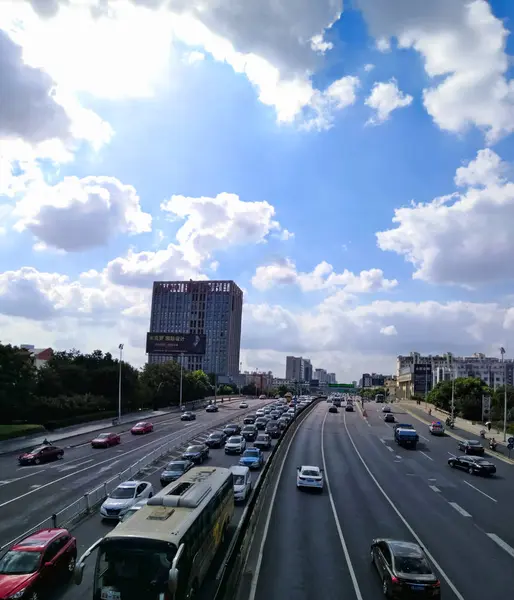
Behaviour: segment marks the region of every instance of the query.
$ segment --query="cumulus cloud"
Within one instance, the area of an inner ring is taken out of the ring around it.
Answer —
[[[398,333],[395,326],[394,325],[390,325],[388,326],[383,327],[380,329],[380,333],[387,336],[398,335]]]
[[[105,245],[117,234],[137,234],[151,231],[152,216],[142,211],[139,198],[134,187],[122,184],[117,178],[91,176],[80,179],[76,177],[65,177],[63,181],[53,186],[43,184],[31,186],[25,195],[17,204],[14,214],[18,219],[15,229],[22,231],[26,229],[33,233],[36,238],[47,246],[71,252],[81,251]]]
[[[320,263],[310,272],[306,273],[297,271],[295,263],[289,258],[275,262],[271,264],[258,267],[252,279],[253,286],[262,291],[268,290],[276,285],[297,285],[304,291],[312,291],[329,288],[342,287],[346,293],[370,293],[390,290],[398,285],[397,280],[387,280],[381,269],[372,269],[355,274],[347,270],[340,274],[335,273],[332,265],[324,261]]]
[[[485,0],[433,0],[429,2],[413,0],[389,0],[383,3],[372,0],[358,0],[372,35],[384,49],[394,37],[400,49],[412,48],[421,54],[427,75],[434,80],[434,85],[424,91],[424,106],[440,128],[457,133],[461,132],[470,126],[477,126],[486,132],[488,141],[492,142],[514,130],[514,83],[506,77],[509,61],[505,48],[508,33],[502,21],[493,14],[490,4]]]
[[[393,221],[397,227],[377,233],[378,246],[383,250],[393,251],[403,256],[417,268],[413,277],[437,284],[456,284],[466,286],[474,286],[493,282],[512,281],[514,277],[512,224],[514,220],[514,183],[506,179],[507,166],[490,148],[478,152],[476,158],[457,170],[455,179],[456,185],[467,188],[461,193],[457,192],[435,199],[431,202],[415,204],[395,210]]]
[[[393,78],[388,82],[379,82],[375,83],[369,96],[364,103],[375,111],[375,115],[369,119],[368,123],[375,124],[381,123],[389,119],[391,113],[395,110],[409,106],[413,100],[412,95],[405,94],[398,89],[397,81]]]

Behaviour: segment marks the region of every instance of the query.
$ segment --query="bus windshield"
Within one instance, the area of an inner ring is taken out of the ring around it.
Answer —
[[[114,600],[166,600],[171,598],[168,588],[169,571],[177,549],[173,544],[153,541],[145,539],[132,538],[130,539],[120,539],[104,540],[98,549],[95,573],[94,592],[94,600],[102,600],[106,598]]]

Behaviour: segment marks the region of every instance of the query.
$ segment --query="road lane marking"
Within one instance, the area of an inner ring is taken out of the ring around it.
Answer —
[[[420,434],[419,435],[420,437],[427,442],[430,442],[430,440],[424,436]]]
[[[456,456],[456,454],[449,452],[448,451],[448,455],[453,458],[457,457]]]
[[[434,460],[424,452],[422,451],[419,452],[423,455],[428,459],[432,461]]]
[[[396,458],[400,460],[403,458],[399,455],[396,455]]]
[[[341,526],[331,490],[325,456],[324,445],[324,430],[326,418],[328,413],[326,413],[323,420],[321,430],[321,450],[324,472],[328,494],[340,541],[347,564],[354,589],[355,594],[358,600],[362,600],[362,596],[355,572]]]
[[[429,485],[429,486],[433,491],[437,493],[441,493],[441,491],[437,486],[433,485]]]
[[[513,558],[514,558],[514,548],[513,548],[494,533],[487,533],[486,535]]]
[[[460,593],[447,574],[442,567],[424,544],[419,536],[399,510],[393,501],[385,491],[371,471],[358,449],[348,428],[346,423],[346,419],[344,417],[344,424],[346,432],[355,452],[368,474],[379,490],[385,499],[420,546],[423,547],[428,557],[451,589],[458,600],[464,600],[464,597]]]
[[[33,476],[46,471],[46,469],[42,469],[42,470],[35,472],[30,473],[24,476],[11,479],[7,480],[0,481],[0,485],[6,485],[25,479],[29,477],[33,477]]]
[[[380,441],[384,444],[386,444],[386,440],[382,438],[380,438]]]
[[[94,461],[93,457],[92,459],[90,459],[74,465],[69,465],[58,469],[58,472],[64,472],[72,470],[83,465],[88,464]]]
[[[394,449],[392,447],[386,446],[388,450],[388,451],[393,452],[394,452]]]
[[[466,481],[464,481],[465,484],[474,489],[492,501],[496,503],[498,502],[498,501],[481,490],[470,483]]]
[[[471,514],[470,514],[461,507],[461,506],[454,502],[449,502],[450,506],[451,506],[464,517],[471,517]]]

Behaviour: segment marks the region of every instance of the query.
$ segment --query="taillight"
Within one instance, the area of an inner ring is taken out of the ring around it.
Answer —
[[[441,586],[439,585],[441,585],[439,580],[438,580],[433,584],[434,585],[432,586],[437,588]]]
[[[398,584],[399,582],[398,578],[394,576],[391,577],[391,582],[394,584]]]

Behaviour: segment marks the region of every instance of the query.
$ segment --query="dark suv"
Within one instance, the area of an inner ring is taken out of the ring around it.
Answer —
[[[253,424],[248,424],[243,427],[241,434],[245,439],[247,441],[251,441],[253,442],[256,438],[258,434],[258,432],[257,427]]]

